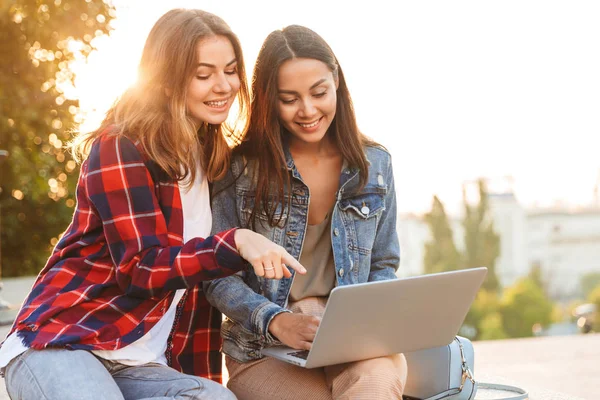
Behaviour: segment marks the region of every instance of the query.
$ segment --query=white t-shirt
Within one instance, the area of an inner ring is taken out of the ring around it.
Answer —
[[[92,352],[102,358],[126,365],[140,365],[152,362],[168,365],[165,355],[168,337],[172,329],[177,306],[184,293],[185,289],[176,290],[174,298],[168,310],[153,328],[138,340],[118,350],[93,350]],[[199,166],[195,181],[188,191],[184,187],[186,183],[180,184],[180,192],[182,204],[183,220],[183,239],[184,243],[195,237],[205,238],[210,234],[212,221],[208,180]],[[0,368],[4,368],[12,359],[27,350],[15,332],[8,337],[0,349]]]

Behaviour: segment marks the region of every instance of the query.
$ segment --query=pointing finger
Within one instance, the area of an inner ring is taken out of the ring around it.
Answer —
[[[282,261],[286,266],[291,268],[295,270],[297,272],[301,274],[305,274],[307,272],[306,271],[305,267],[300,264],[296,259],[289,254],[290,253],[285,252],[282,256]],[[284,275],[286,275],[285,269],[284,271]],[[289,269],[288,272],[289,274]]]

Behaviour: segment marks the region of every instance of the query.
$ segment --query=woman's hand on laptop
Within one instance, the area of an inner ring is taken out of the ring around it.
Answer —
[[[235,233],[235,240],[238,252],[242,258],[246,259],[252,266],[256,275],[270,279],[279,279],[291,277],[290,267],[300,274],[306,274],[306,269],[281,246],[276,244],[263,236],[248,229],[237,229]]]
[[[319,317],[308,315],[292,313],[281,313],[273,317],[269,325],[269,332],[280,340],[284,344],[295,349],[304,350],[310,350],[319,325],[321,320]]]

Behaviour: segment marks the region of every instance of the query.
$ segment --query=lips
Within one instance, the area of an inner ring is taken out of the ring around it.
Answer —
[[[223,100],[207,101],[203,103],[210,107],[215,108],[222,108],[228,103],[228,99],[225,99]]]
[[[319,122],[321,121],[322,117],[310,123],[303,123],[297,122],[297,124],[303,128],[308,129],[312,128],[318,125]]]

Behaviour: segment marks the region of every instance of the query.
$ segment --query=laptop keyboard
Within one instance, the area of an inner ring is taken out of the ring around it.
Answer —
[[[298,358],[306,360],[308,356],[309,351],[307,350],[300,350],[302,351],[297,351],[286,353],[289,355]]]

